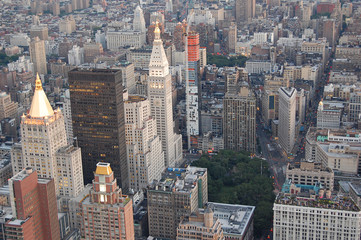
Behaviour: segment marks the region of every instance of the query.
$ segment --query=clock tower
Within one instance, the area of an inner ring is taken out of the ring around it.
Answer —
[[[163,47],[163,43],[160,37],[160,30],[157,23],[154,31],[155,35],[149,67],[148,90],[148,96],[151,106],[151,115],[156,119],[157,125],[157,131],[162,143],[162,147],[165,154],[165,167],[174,167],[181,163],[182,157],[182,140],[181,135],[175,133],[174,129],[172,103],[172,87],[171,76],[169,72],[169,67],[166,55]]]

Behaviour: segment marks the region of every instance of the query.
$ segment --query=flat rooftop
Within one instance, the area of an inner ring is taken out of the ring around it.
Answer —
[[[287,170],[291,170],[289,171],[295,170],[309,172],[327,172],[332,173],[333,171],[331,168],[325,167],[320,163],[308,160],[306,162],[304,159],[299,163],[289,163],[287,166]]]
[[[228,234],[237,235],[243,236],[248,227],[252,220],[254,214],[255,208],[254,206],[241,205],[220,203],[208,202],[208,206],[213,210],[214,216],[218,218],[221,223],[224,234]]]
[[[197,179],[205,175],[203,174],[207,174],[207,168],[190,167],[190,166],[186,168],[168,168],[163,172],[161,180],[153,183],[150,187],[149,190],[162,191],[171,192],[174,190],[178,192],[188,192],[195,188]]]
[[[277,196],[275,202],[277,204],[296,206],[308,207],[328,209],[335,210],[352,211],[359,212],[360,210],[358,207],[350,198],[342,196],[334,195],[329,199],[325,198],[320,198],[316,195],[307,197],[300,194],[292,194],[281,192]]]
[[[321,142],[338,142],[342,139],[342,142],[346,142],[349,144],[356,143],[360,143],[361,141],[361,131],[357,130],[334,129],[322,129],[314,127],[310,127],[308,131],[306,137],[308,139],[312,141]]]
[[[361,196],[361,183],[350,182],[348,185],[349,185],[350,189],[352,189],[360,198]]]

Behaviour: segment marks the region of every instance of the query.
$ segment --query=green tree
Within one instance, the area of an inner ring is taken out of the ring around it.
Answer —
[[[251,159],[248,152],[236,152],[228,150],[224,150],[215,156],[203,155],[200,159],[192,163],[193,166],[203,167],[208,169],[208,197],[209,201],[236,204],[240,204],[256,206],[254,221],[254,229],[255,237],[260,237],[265,235],[272,226],[272,221],[273,211],[272,209],[275,196],[273,192],[273,184],[268,167],[268,163],[258,158]],[[262,166],[262,175],[261,173]]]

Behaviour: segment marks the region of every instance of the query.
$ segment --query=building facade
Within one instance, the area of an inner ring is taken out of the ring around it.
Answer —
[[[283,126],[278,130],[279,145],[288,153],[292,152],[295,142],[295,136],[296,128],[295,130],[296,118],[296,100],[297,90],[291,87],[287,88],[283,87],[279,89],[279,126]]]
[[[189,91],[187,95],[188,106],[187,107],[187,119],[188,117],[187,124],[188,133],[194,136],[199,135],[199,116],[200,114],[198,109],[200,109],[199,93],[200,75],[200,64],[199,59],[200,61],[199,42],[199,34],[196,32],[189,32],[187,37],[188,39],[187,44],[188,42],[188,54],[187,58],[188,64],[188,71]]]
[[[314,185],[317,183],[321,183],[325,189],[333,191],[334,185],[334,173],[332,169],[323,167],[320,163],[316,163],[312,161],[304,161],[300,163],[300,166],[296,166],[292,164],[288,164],[286,170],[286,179],[291,180],[293,184]]]
[[[244,150],[255,154],[256,148],[256,99],[252,91],[246,86],[242,86],[240,91],[235,93],[227,92],[223,101],[224,108],[223,115],[223,128],[224,148],[239,151]]]
[[[207,173],[207,169],[203,168],[189,167],[185,169],[171,168],[166,169],[162,178],[159,182],[156,182],[149,187],[147,192],[148,196],[148,209],[149,229],[149,235],[158,238],[175,239],[177,235],[177,229],[182,217],[188,216],[204,206],[208,200]]]
[[[162,147],[165,154],[165,167],[173,167],[178,165],[182,159],[182,142],[181,135],[175,133],[174,128],[172,101],[172,85],[171,76],[169,70],[168,61],[164,50],[162,41],[160,38],[160,30],[157,26],[155,29],[155,38],[149,66],[148,91],[148,96],[151,106],[151,115],[156,119],[157,125],[157,131],[162,142]]]
[[[111,163],[114,170],[114,173],[124,192],[128,191],[128,170],[126,154],[124,116],[123,88],[122,84],[121,71],[114,69],[75,69],[69,72],[70,95],[73,124],[73,134],[82,150],[82,158],[83,166],[88,166],[84,171],[84,182],[87,183],[91,182],[91,177],[97,162],[102,161],[107,161]]]
[[[62,196],[72,196],[83,189],[82,170],[80,151],[76,148],[72,148],[74,150],[67,155],[61,155],[61,149],[65,147],[71,148],[67,143],[66,133],[64,123],[64,118],[61,109],[53,110],[44,92],[39,76],[37,76],[34,95],[29,113],[21,117],[20,131],[21,139],[21,145],[12,148],[11,153],[12,166],[14,175],[26,167],[30,167],[36,170],[40,177],[54,179],[56,193]]]
[[[82,202],[82,216],[83,220],[82,227],[82,233],[85,239],[89,240],[92,239],[111,239],[134,240],[133,210],[132,205],[132,200],[126,195],[122,195],[122,189],[117,185],[117,181],[111,168],[109,163],[100,162],[96,165],[96,169],[94,173],[93,187],[90,191],[90,195],[85,198]]]
[[[316,186],[302,185],[291,185],[287,191],[283,190],[276,198],[273,209],[274,213],[273,224],[273,239],[285,240],[292,239],[359,239],[361,231],[361,212],[351,199],[344,197],[333,196],[330,191],[325,192]]]
[[[136,191],[144,189],[155,180],[160,180],[161,174],[165,168],[164,163],[164,153],[162,149],[162,145],[159,137],[157,133],[156,121],[150,114],[150,102],[146,97],[134,95],[130,95],[124,104],[125,114],[125,126],[126,142],[129,173],[130,188]]]
[[[30,43],[29,49],[30,53],[30,57],[33,64],[34,69],[34,73],[45,74],[47,74],[47,63],[45,51],[45,44],[44,40],[40,40],[39,37],[35,37]]]
[[[6,239],[29,239],[60,240],[60,235],[57,209],[56,204],[55,184],[53,179],[48,179],[38,178],[38,173],[31,168],[27,167],[15,175],[9,180],[10,198],[12,210],[14,218],[6,222],[5,227],[5,233]]]
[[[182,218],[182,219],[177,230],[177,240],[195,239],[200,240],[224,240],[223,232],[220,221],[214,217],[212,209],[208,208],[203,212],[198,212],[187,217]]]

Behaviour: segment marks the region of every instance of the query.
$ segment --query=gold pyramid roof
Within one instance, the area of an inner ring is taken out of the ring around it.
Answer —
[[[38,74],[37,73],[35,84],[35,90],[31,105],[31,107],[29,113],[30,117],[37,118],[49,117],[54,115],[54,112],[43,89],[41,81]]]
[[[110,175],[112,172],[112,170],[109,163],[107,163],[99,162],[98,164],[97,162],[97,166],[96,169],[95,174],[102,175]]]

